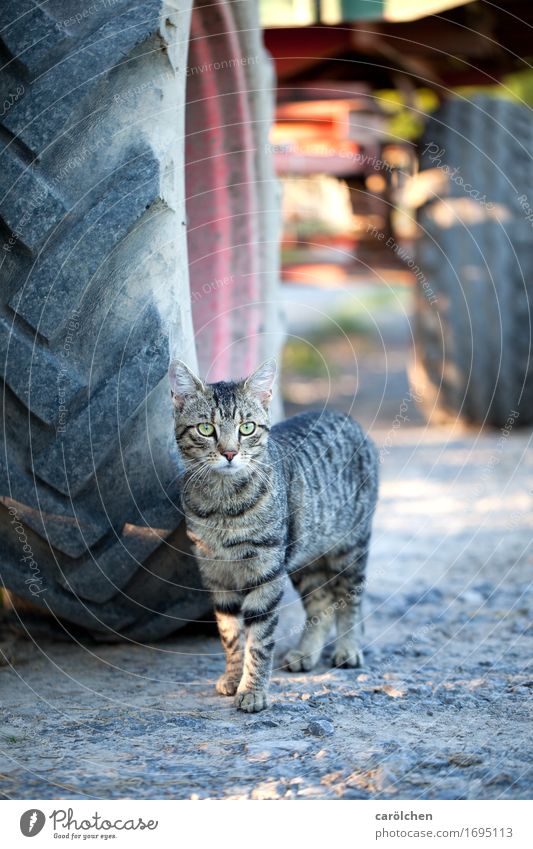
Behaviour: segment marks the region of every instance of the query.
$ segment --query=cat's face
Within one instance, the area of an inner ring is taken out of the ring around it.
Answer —
[[[275,360],[269,360],[244,380],[237,382],[221,382],[213,384],[205,384],[189,370],[185,364],[175,359],[171,364],[169,374],[175,412],[175,431],[177,444],[186,467],[190,473],[198,473],[198,482],[205,482],[210,475],[225,476],[247,476],[255,469],[261,470],[261,460],[267,444],[269,427],[269,407],[276,370]]]

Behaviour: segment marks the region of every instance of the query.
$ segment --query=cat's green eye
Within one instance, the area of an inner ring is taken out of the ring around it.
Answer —
[[[208,422],[203,422],[199,424],[198,423],[197,428],[198,431],[202,436],[207,437],[212,436],[215,430],[214,426]]]
[[[241,424],[239,430],[242,435],[248,436],[252,434],[256,428],[256,423],[249,421]]]

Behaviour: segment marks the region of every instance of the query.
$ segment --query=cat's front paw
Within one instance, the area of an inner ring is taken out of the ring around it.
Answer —
[[[234,703],[237,708],[243,711],[251,713],[261,711],[268,707],[269,703],[267,691],[263,690],[245,690],[237,693],[235,697]]]
[[[332,661],[332,666],[338,668],[353,668],[362,667],[364,662],[363,653],[357,646],[345,645],[341,645],[336,648],[333,654]]]
[[[234,696],[237,690],[240,680],[225,673],[220,676],[216,683],[216,689],[219,694],[227,696]]]

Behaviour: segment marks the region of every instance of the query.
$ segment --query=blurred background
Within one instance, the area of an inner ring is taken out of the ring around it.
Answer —
[[[450,0],[264,0],[260,5],[266,45],[273,58],[277,79],[276,117],[270,143],[282,187],[282,290],[288,335],[284,351],[284,395],[288,413],[327,402],[342,409],[352,409],[370,427],[377,416],[390,422],[403,398],[412,393],[418,403],[410,404],[411,423],[450,421],[503,426],[511,410],[520,408],[521,425],[533,419],[533,387],[530,351],[532,229],[527,207],[533,191],[531,178],[533,75],[529,65],[533,11],[529,2],[513,0],[500,8],[491,3]]]

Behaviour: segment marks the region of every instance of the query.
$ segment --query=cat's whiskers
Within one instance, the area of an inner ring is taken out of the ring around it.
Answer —
[[[254,474],[257,479],[266,486],[268,487],[271,482],[271,480],[262,469],[256,468],[254,470]]]
[[[268,464],[254,459],[251,463],[254,475],[263,483],[268,486],[271,484],[272,477],[271,476],[272,467]]]
[[[185,479],[182,491],[184,495],[193,485],[196,487],[200,487],[204,482],[210,469],[210,462],[202,459],[194,462],[199,468],[195,468],[191,475]]]

